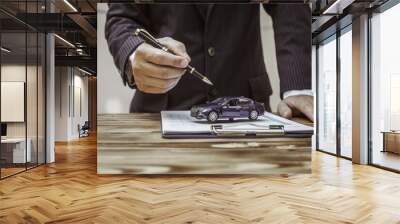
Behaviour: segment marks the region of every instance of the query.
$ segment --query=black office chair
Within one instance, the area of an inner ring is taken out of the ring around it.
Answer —
[[[80,128],[79,126],[81,125],[78,125],[79,133],[79,138],[84,137],[90,136],[89,135],[90,124],[89,121],[85,121],[85,122]]]

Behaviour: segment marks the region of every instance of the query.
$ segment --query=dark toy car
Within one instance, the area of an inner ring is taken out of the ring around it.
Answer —
[[[250,99],[243,97],[222,97],[214,100],[208,103],[200,105],[194,106],[191,109],[191,116],[200,119],[206,119],[210,122],[214,122],[221,118],[227,118],[232,121],[235,118],[242,118],[246,117],[252,120],[256,120],[259,115],[263,115],[265,110],[264,104],[256,102]]]

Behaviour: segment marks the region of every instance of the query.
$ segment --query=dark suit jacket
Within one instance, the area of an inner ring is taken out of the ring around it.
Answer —
[[[264,62],[260,30],[260,4],[211,5],[189,4],[168,5],[164,4],[152,5],[148,4],[112,3],[107,14],[106,35],[110,50],[125,84],[128,77],[132,77],[129,57],[143,40],[132,35],[136,28],[141,27],[146,29],[158,38],[169,36],[184,43],[191,58],[191,64],[202,73],[207,75],[216,86],[220,95],[225,96],[245,96],[269,105],[269,97],[272,91]],[[290,90],[311,88],[311,13],[308,5],[298,4],[288,4],[284,5],[264,5],[264,9],[269,13],[273,20],[281,95],[286,91]],[[131,105],[131,112],[158,112],[162,110],[178,110],[189,109],[192,105],[202,103],[207,100],[207,85],[203,83],[190,74],[185,74],[174,89],[165,94],[147,94],[137,90]],[[213,57],[209,52],[210,47],[215,49]]]

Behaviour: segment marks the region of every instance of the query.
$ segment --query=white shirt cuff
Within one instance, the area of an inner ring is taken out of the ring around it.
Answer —
[[[305,89],[303,90],[292,90],[284,92],[283,96],[283,100],[284,99],[291,96],[296,96],[303,95],[312,96],[314,95],[312,90]]]
[[[132,65],[133,63],[135,58],[136,52],[135,50],[129,57],[129,59],[131,63]]]

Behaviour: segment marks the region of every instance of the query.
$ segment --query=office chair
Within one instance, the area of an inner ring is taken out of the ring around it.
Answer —
[[[89,121],[85,121],[85,122],[80,128],[79,126],[81,125],[78,125],[79,133],[79,138],[84,137],[90,136],[89,135],[90,124]]]

